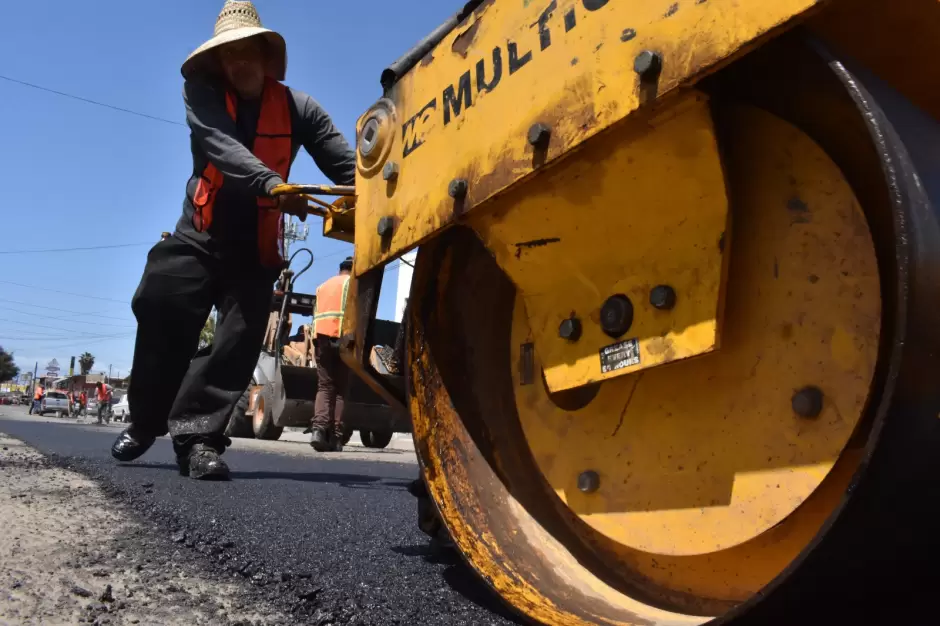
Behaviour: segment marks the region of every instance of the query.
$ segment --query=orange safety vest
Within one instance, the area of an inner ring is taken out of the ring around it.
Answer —
[[[110,390],[106,385],[102,385],[102,386],[97,392],[97,398],[100,402],[108,399],[110,394]]]
[[[337,275],[329,279],[317,288],[314,310],[314,334],[320,334],[335,338],[340,336],[344,314],[350,275]]]
[[[39,386],[35,388],[34,395],[34,399],[36,400],[40,400],[44,392],[44,389],[40,386]]]
[[[289,178],[292,152],[292,130],[287,87],[270,78],[265,80],[260,111],[252,153],[285,181]],[[268,197],[258,197],[258,242],[261,261],[264,266],[274,268],[281,267],[285,261],[283,217],[276,209],[276,200]],[[198,232],[206,232],[212,224],[214,204],[219,190],[223,184],[224,175],[210,162],[202,173],[193,198],[194,208],[193,224]],[[234,121],[237,115],[237,97],[229,90],[226,94],[226,109]]]

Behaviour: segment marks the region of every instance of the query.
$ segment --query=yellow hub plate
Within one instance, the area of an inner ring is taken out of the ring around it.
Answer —
[[[704,94],[692,94],[665,110],[630,125],[617,128],[576,155],[495,201],[494,210],[474,215],[470,222],[523,296],[535,346],[543,362],[546,383],[551,391],[565,390],[710,352],[719,342],[724,236],[728,221],[728,199],[708,102]],[[632,307],[631,322],[620,334],[606,334],[601,321],[608,298],[625,296]],[[660,285],[671,287],[677,298],[669,309],[654,308],[650,293]],[[573,317],[581,328],[581,336],[573,342],[559,333],[561,325]]]
[[[583,408],[567,411],[558,407],[537,374],[528,385],[515,373],[516,402],[527,441],[545,477],[568,506],[597,531],[629,548],[662,555],[701,555],[739,546],[781,523],[817,489],[842,454],[863,413],[874,369],[880,330],[880,287],[874,250],[864,216],[848,184],[831,160],[801,132],[765,112],[743,107],[733,117],[739,125],[726,164],[732,196],[733,235],[721,349],[708,355],[602,382],[597,395]],[[514,362],[529,360],[537,373],[543,362],[537,333],[520,295],[515,309],[512,347]],[[823,410],[816,419],[798,417],[790,406],[794,392],[806,386],[816,386],[824,392]],[[590,494],[577,488],[578,476],[589,469],[600,475],[599,487]],[[662,172],[661,186],[676,184],[669,172]]]

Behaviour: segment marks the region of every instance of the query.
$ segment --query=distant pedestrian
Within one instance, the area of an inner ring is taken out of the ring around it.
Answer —
[[[76,413],[76,417],[80,417],[87,416],[87,394],[83,388],[78,397],[78,407]]]
[[[339,265],[339,273],[322,284],[317,289],[313,325],[318,383],[310,445],[317,451],[343,451],[343,424],[344,396],[348,382],[348,368],[340,358],[339,341],[345,310],[346,297],[353,263],[352,257],[348,257]]]
[[[111,407],[112,391],[109,385],[100,382],[96,383],[97,403],[97,424],[102,424],[102,418],[106,423],[110,423],[111,417]]]

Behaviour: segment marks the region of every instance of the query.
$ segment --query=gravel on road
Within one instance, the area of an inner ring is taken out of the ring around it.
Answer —
[[[58,466],[89,476],[111,499],[117,509],[129,511],[152,529],[152,536],[166,539],[182,561],[197,563],[218,578],[239,585],[272,615],[285,614],[291,623],[326,625],[445,624],[500,625],[520,622],[484,584],[457,557],[431,552],[425,536],[416,528],[416,504],[405,488],[417,473],[413,462],[345,460],[343,454],[322,455],[285,444],[259,449],[237,444],[224,455],[232,468],[232,482],[206,483],[179,477],[169,441],[162,439],[139,462],[116,465],[107,452],[117,430],[65,421],[38,421],[5,410],[0,416],[0,430],[37,448]]]
[[[213,576],[204,568],[183,556],[183,550],[161,535],[155,535],[108,502],[98,485],[80,474],[61,469],[18,440],[0,435],[0,568],[0,584],[6,593],[0,595],[0,624],[162,624],[168,626],[186,626],[194,624],[269,624],[286,622],[287,617],[268,607],[259,608],[240,586]]]

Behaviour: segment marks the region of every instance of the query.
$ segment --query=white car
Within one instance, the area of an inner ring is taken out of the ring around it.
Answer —
[[[117,403],[112,405],[112,411],[115,421],[127,422],[130,418],[130,411],[128,399],[128,395],[126,393]]]

